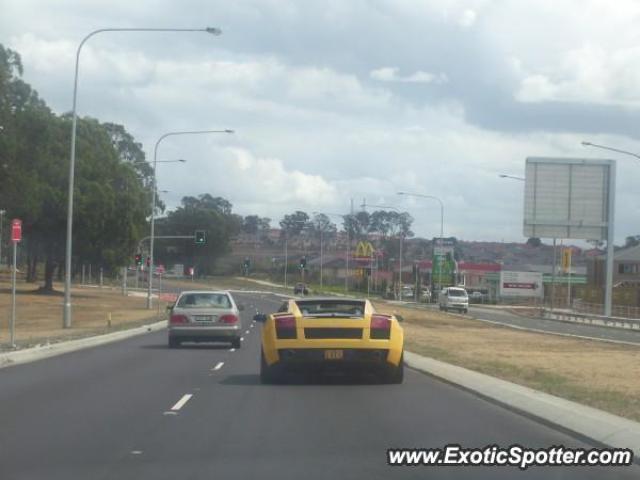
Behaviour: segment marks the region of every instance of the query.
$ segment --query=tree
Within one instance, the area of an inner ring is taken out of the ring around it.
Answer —
[[[257,215],[249,215],[244,217],[242,225],[242,231],[247,234],[256,235],[260,237],[264,236],[268,231],[270,227],[270,223],[271,219],[264,217],[260,217]]]
[[[314,215],[313,220],[309,223],[308,230],[312,237],[316,239],[320,241],[321,235],[325,241],[331,238],[335,237],[337,230],[337,226],[331,221],[327,215],[321,213]]]
[[[158,235],[192,235],[197,230],[204,230],[206,234],[206,244],[197,246],[192,240],[175,240],[168,244],[160,245],[156,251],[157,263],[186,262],[196,267],[196,271],[202,274],[209,274],[213,273],[217,261],[221,256],[230,252],[230,240],[240,232],[243,225],[243,217],[232,213],[232,204],[222,197],[214,197],[209,194],[202,194],[197,197],[188,196],[183,198],[180,207],[170,213],[164,218],[157,221]]]
[[[625,248],[634,247],[640,245],[640,235],[634,235],[632,236],[627,236],[625,240]]]
[[[526,245],[532,247],[536,248],[541,246],[542,244],[542,242],[540,238],[536,237],[532,237],[527,239]]]
[[[43,291],[52,291],[54,272],[62,273],[66,228],[69,147],[71,123],[70,115],[55,116],[29,85],[21,80],[22,66],[18,54],[0,45],[0,124],[4,127],[0,138],[0,203],[9,215],[23,219],[24,247],[27,254],[27,279],[35,282],[36,265],[41,258],[45,261]],[[146,171],[148,176],[150,167],[131,163],[136,159],[145,159],[140,144],[136,143],[123,127],[112,124],[101,124],[95,119],[79,118],[77,128],[77,156],[74,209],[74,261],[76,265],[87,260],[102,266],[108,270],[125,264],[150,214],[150,191],[138,174]]]
[[[279,222],[283,233],[289,237],[299,235],[306,226],[309,221],[309,217],[308,214],[302,211],[296,211],[292,214],[285,215],[283,219]]]

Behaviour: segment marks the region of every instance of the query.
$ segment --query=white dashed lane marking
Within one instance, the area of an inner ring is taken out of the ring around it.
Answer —
[[[216,366],[211,369],[214,371],[220,370],[224,364],[224,362],[219,362],[219,363],[215,365]]]
[[[173,411],[178,411],[190,400],[193,395],[191,394],[186,394],[170,409]]]
[[[232,348],[228,351],[232,352],[235,352],[235,348]]]

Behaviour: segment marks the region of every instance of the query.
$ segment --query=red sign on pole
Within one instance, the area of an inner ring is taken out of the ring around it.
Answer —
[[[11,233],[11,241],[15,243],[21,241],[22,237],[22,221],[19,219],[13,219],[12,221],[11,228],[12,226]]]

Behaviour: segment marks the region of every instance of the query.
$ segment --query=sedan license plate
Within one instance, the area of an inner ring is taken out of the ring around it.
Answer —
[[[324,359],[327,360],[342,360],[343,358],[343,350],[325,350],[324,353]]]
[[[212,316],[202,315],[196,315],[195,317],[194,315],[195,321],[200,322],[210,322],[214,319],[213,318]]]

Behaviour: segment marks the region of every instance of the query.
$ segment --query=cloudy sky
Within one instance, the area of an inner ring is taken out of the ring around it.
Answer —
[[[220,27],[224,33],[218,38],[204,33],[102,33],[91,38],[81,52],[78,113],[122,124],[142,143],[150,159],[156,139],[167,131],[232,128],[236,134],[170,137],[160,147],[159,159],[186,158],[189,163],[161,165],[158,172],[159,188],[171,191],[163,196],[169,206],[176,206],[182,196],[207,192],[228,198],[241,215],[256,213],[277,220],[294,209],[346,213],[353,197],[356,210],[363,203],[393,205],[414,215],[416,234],[431,238],[439,233],[439,207],[435,201],[406,199],[395,194],[400,190],[439,196],[445,204],[445,234],[468,240],[522,240],[523,183],[499,178],[500,173],[523,175],[526,156],[559,156],[618,159],[616,240],[640,233],[638,191],[640,160],[583,147],[582,140],[640,152],[640,2],[632,0],[355,0],[309,1],[298,0],[176,1],[0,0],[0,42],[22,54],[26,78],[57,113],[71,110],[75,52],[81,39],[93,29],[122,27],[187,28]]]

